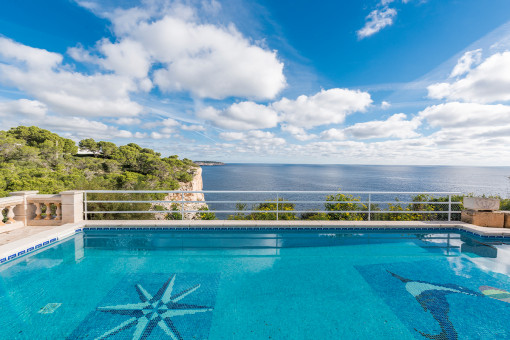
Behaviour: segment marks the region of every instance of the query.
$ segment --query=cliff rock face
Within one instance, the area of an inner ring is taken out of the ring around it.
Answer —
[[[193,177],[192,181],[188,182],[181,182],[178,190],[189,191],[203,191],[202,168],[198,167],[193,169]],[[202,193],[185,193],[183,194],[177,193],[166,195],[165,200],[172,201],[181,201],[184,195],[184,201],[205,201],[204,194]],[[184,211],[191,210],[199,210],[208,207],[206,203],[194,202],[184,203]],[[181,203],[175,203],[171,204],[163,204],[170,211],[172,207],[177,208],[177,212],[180,212],[181,208]],[[197,219],[197,213],[193,212],[186,213],[185,211],[184,215],[184,219],[188,220],[193,219]],[[161,219],[165,219],[163,215]]]
[[[191,182],[181,182],[178,190],[189,191],[202,191],[203,189],[202,168],[198,167],[193,169],[193,178]],[[201,193],[184,193],[184,201],[204,201],[204,195]],[[166,199],[173,200],[182,200],[181,194],[173,194],[166,197]]]

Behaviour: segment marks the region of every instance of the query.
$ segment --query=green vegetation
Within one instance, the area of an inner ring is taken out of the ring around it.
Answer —
[[[371,214],[371,220],[388,221],[427,221],[448,220],[448,214],[439,212],[444,211],[448,211],[448,197],[435,197],[428,195],[418,195],[411,198],[412,203],[408,204],[401,203],[396,198],[394,203],[382,204],[376,204],[372,203],[370,208]],[[367,204],[363,203],[360,197],[338,193],[338,194],[326,196],[324,206],[325,212],[310,212],[298,214],[291,212],[295,210],[295,204],[287,203],[282,199],[279,199],[278,207],[279,212],[278,217],[279,220],[338,220],[359,221],[368,220],[368,208]],[[236,204],[237,213],[228,217],[229,219],[238,220],[276,220],[276,212],[277,208],[275,200],[269,200],[263,203],[255,204],[249,209],[246,204]],[[462,205],[452,204],[452,211],[462,211]],[[452,202],[462,202],[462,196],[452,196]],[[451,214],[451,220],[460,220],[460,214]],[[510,200],[502,200],[502,210],[504,202],[510,206]],[[411,213],[411,211],[417,211],[423,213]],[[247,213],[248,210],[256,212]],[[379,212],[381,211],[391,211],[389,212]]]
[[[163,157],[152,149],[144,148],[134,143],[118,146],[110,142],[101,141],[97,142],[90,138],[79,141],[80,149],[88,150],[91,154],[79,155],[75,142],[51,132],[34,126],[30,127],[20,126],[6,131],[0,131],[0,198],[14,191],[38,190],[41,194],[56,193],[67,190],[175,190],[179,188],[179,183],[192,181],[195,164],[189,159],[179,159],[178,156]],[[90,203],[89,209],[98,211],[117,210],[149,210],[152,204],[104,203]],[[88,200],[123,200],[134,199],[139,200],[162,199],[164,195],[146,194],[137,194],[135,198],[128,194],[89,194]],[[105,219],[122,218],[145,219],[155,214],[99,214],[91,217]]]
[[[229,219],[236,220],[277,220],[277,213],[273,211],[278,211],[278,220],[296,220],[300,218],[294,213],[288,212],[294,210],[296,204],[290,203],[286,203],[281,197],[278,201],[274,200],[269,200],[265,202],[256,204],[253,206],[251,210],[256,212],[247,213],[243,212],[247,210],[247,204],[241,203],[236,204],[236,210],[239,212],[234,215],[229,216]]]

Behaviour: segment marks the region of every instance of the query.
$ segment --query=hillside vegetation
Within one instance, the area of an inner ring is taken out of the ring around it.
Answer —
[[[46,130],[34,126],[30,127],[21,126],[5,131],[0,131],[0,197],[6,196],[10,191],[37,190],[41,193],[57,193],[65,190],[94,189],[113,190],[117,189],[174,190],[179,188],[179,182],[188,182],[192,180],[192,173],[195,166],[190,159],[179,159],[177,155],[165,157],[151,149],[141,147],[133,142],[119,147],[113,143],[103,141],[97,142],[92,139],[86,139],[79,142],[80,148],[90,150],[88,155],[77,155],[78,145],[73,141]]]

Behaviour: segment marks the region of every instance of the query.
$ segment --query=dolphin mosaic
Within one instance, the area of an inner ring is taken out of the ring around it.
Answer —
[[[476,296],[485,296],[485,295],[455,284],[438,284],[421,281],[417,281],[405,278],[389,271],[388,272],[393,276],[403,282],[407,291],[415,298],[425,311],[430,312],[434,319],[438,322],[442,332],[438,334],[429,334],[416,330],[423,336],[429,339],[438,340],[453,340],[458,339],[458,334],[448,316],[449,310],[449,306],[446,295],[455,293]]]
[[[488,286],[480,286],[479,288],[482,293],[483,294],[488,297],[499,300],[505,302],[509,302],[510,304],[510,292],[509,292],[505,290]]]

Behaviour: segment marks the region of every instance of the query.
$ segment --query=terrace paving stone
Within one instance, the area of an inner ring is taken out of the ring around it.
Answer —
[[[36,227],[31,226],[27,227],[23,227],[8,231],[4,232],[0,232],[0,246],[8,244],[28,237],[42,232],[50,230],[55,228],[55,226],[38,226]]]

